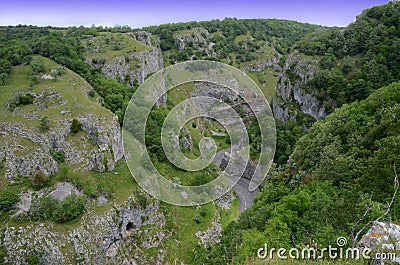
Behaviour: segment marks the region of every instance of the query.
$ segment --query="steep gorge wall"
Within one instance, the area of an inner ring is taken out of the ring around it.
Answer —
[[[98,60],[95,64],[92,59],[87,58],[86,61],[92,68],[101,69],[102,73],[108,78],[114,78],[124,80],[129,75],[129,83],[131,86],[136,79],[139,84],[143,83],[145,78],[149,75],[160,70],[164,67],[162,52],[158,45],[158,42],[154,41],[152,36],[150,33],[141,31],[142,32],[130,33],[127,35],[147,46],[144,50],[133,52],[126,56],[119,56],[105,60]],[[133,67],[131,61],[135,62]]]
[[[276,93],[277,97],[273,99],[272,108],[276,119],[284,123],[289,120],[295,120],[299,110],[300,111],[310,116],[316,120],[321,120],[326,116],[325,107],[317,98],[304,90],[304,85],[312,78],[318,70],[318,61],[313,59],[302,59],[299,55],[288,54],[281,69],[279,79],[276,89]]]

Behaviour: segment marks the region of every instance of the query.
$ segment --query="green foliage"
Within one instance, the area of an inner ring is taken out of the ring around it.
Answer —
[[[82,130],[82,125],[77,119],[73,119],[71,123],[70,129],[72,133],[76,134],[77,133]]]
[[[293,121],[288,121],[284,124],[277,122],[276,124],[276,128],[277,142],[276,146],[274,162],[281,165],[285,164],[289,158],[293,151],[293,148],[298,139],[307,132],[303,128],[303,126],[299,125],[299,122]]]
[[[321,55],[320,66],[326,71],[321,71],[305,86],[316,95],[323,95],[322,101],[334,100],[337,106],[367,98],[371,92],[394,81],[400,80],[400,49],[398,27],[400,20],[400,2],[391,2],[390,3],[365,10],[356,21],[343,30],[334,28],[320,32],[311,33],[298,43],[297,48],[302,52],[308,55]]]
[[[40,261],[39,257],[35,256],[29,256],[31,257],[27,257],[26,260],[27,264],[30,265],[37,265],[41,264]]]
[[[31,207],[30,214],[34,219],[43,220],[50,220],[59,223],[64,223],[75,219],[82,215],[85,209],[86,201],[85,197],[73,195],[69,195],[61,202],[57,200],[50,196],[43,197],[38,200],[34,200]]]
[[[12,111],[13,110],[17,107],[27,105],[33,104],[34,100],[34,96],[32,94],[28,93],[24,94],[19,94],[13,99],[9,102],[9,107]]]
[[[31,65],[33,75],[45,74],[46,70],[45,66],[42,60],[33,60],[35,61],[31,61],[30,65]]]
[[[368,99],[345,106],[339,109],[322,121],[316,123],[311,131],[299,140],[292,157],[295,170],[291,177],[303,179],[312,169],[314,171],[313,178],[332,180],[338,185],[342,182],[352,183],[365,192],[371,192],[376,199],[384,200],[392,189],[393,169],[393,162],[400,163],[399,159],[389,153],[397,153],[395,142],[398,137],[400,125],[397,118],[399,112],[400,94],[400,83],[395,83],[373,93]],[[388,169],[379,174],[369,173],[376,167]],[[385,153],[386,159],[379,154]]]
[[[166,159],[163,149],[161,141],[161,129],[168,112],[166,108],[161,107],[159,108],[155,108],[151,111],[148,119],[146,125],[146,132],[145,136],[146,144],[148,151],[153,156],[159,161],[162,162]]]
[[[11,63],[8,61],[4,59],[0,59],[0,73],[11,74]]]
[[[197,59],[223,60],[228,58],[234,52],[235,60],[239,63],[246,62],[256,59],[255,52],[260,51],[266,40],[274,44],[274,48],[280,53],[285,54],[287,49],[306,34],[322,27],[309,24],[303,24],[291,21],[272,19],[246,19],[226,18],[223,20],[217,20],[198,22],[179,23],[148,27],[144,29],[160,37],[160,46],[163,51],[169,51],[169,56],[166,61],[174,62],[187,60],[193,56]],[[183,51],[179,51],[173,34],[185,34],[197,28],[202,28],[213,34],[211,39],[215,44],[213,48],[217,54],[217,58],[211,58],[206,53],[193,49],[194,45],[201,45],[199,44],[188,43]],[[252,38],[240,38],[249,34]]]
[[[40,131],[44,133],[45,132],[49,131],[50,127],[49,120],[47,116],[46,116],[41,119],[38,127]]]
[[[92,98],[96,96],[96,91],[93,89],[89,91],[88,96]]]
[[[0,246],[0,265],[6,264],[4,260],[5,257],[6,259],[7,255],[7,250],[3,247],[5,246]]]
[[[49,150],[51,155],[54,159],[55,160],[59,163],[61,163],[65,162],[65,155],[64,151],[60,150],[58,151],[51,149]]]
[[[0,191],[0,210],[4,211],[5,210],[9,210],[13,205],[19,201],[19,199],[20,199],[18,194],[11,190],[4,190]]]
[[[338,235],[351,238],[351,228],[364,213],[366,203],[373,208],[366,219],[362,220],[359,227],[381,216],[386,209],[387,202],[393,197],[394,164],[399,165],[400,159],[398,155],[400,148],[400,126],[398,118],[400,114],[400,83],[395,83],[374,92],[365,100],[341,107],[323,120],[316,122],[310,131],[298,132],[303,135],[295,145],[286,167],[271,168],[267,182],[263,185],[261,193],[257,195],[253,207],[240,214],[238,222],[233,224],[235,231],[225,229],[220,244],[213,246],[209,254],[204,257],[205,264],[226,264],[234,261],[240,264],[265,243],[270,247],[302,247],[315,240],[319,249],[334,244]],[[284,141],[290,138],[278,124],[278,132],[284,132],[278,139],[278,151]],[[388,220],[398,220],[398,203],[393,206],[391,215]],[[222,258],[220,253],[227,253]],[[369,201],[372,195],[373,200]]]

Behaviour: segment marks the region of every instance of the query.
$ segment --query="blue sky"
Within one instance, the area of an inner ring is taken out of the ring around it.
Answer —
[[[93,24],[106,26],[125,25],[136,27],[166,23],[200,20],[222,19],[226,17],[249,18],[279,18],[332,26],[345,26],[354,21],[356,16],[360,14],[363,9],[388,2],[381,0],[340,0],[334,1],[326,0],[300,1],[296,0],[278,1],[247,0],[247,1],[228,0],[176,1],[147,0],[137,1],[120,0],[108,1],[100,0],[80,1],[74,0],[66,1],[48,0],[26,1],[10,1],[6,0],[1,2],[0,11],[0,25],[7,25],[28,24],[44,26],[48,25],[61,26],[89,26]]]

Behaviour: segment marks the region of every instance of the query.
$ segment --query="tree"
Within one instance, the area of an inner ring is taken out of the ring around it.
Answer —
[[[50,128],[50,126],[49,121],[47,116],[46,116],[41,119],[38,127],[41,132],[47,132]]]
[[[82,125],[77,119],[73,119],[70,127],[71,132],[75,134],[82,130]]]
[[[8,74],[6,73],[0,73],[0,81],[2,85],[6,85],[7,77],[8,79]]]
[[[10,190],[2,190],[4,191],[0,191],[0,210],[7,210],[11,208],[15,203],[19,201],[19,195],[14,192]]]

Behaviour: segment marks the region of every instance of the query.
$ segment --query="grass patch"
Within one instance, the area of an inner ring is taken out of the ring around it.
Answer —
[[[247,75],[259,86],[267,100],[271,103],[272,102],[272,98],[275,97],[276,93],[276,86],[279,79],[276,75],[276,73],[273,69],[269,68],[268,68],[261,72],[248,72]]]
[[[232,201],[231,205],[231,209],[227,210],[221,209],[220,211],[221,223],[223,228],[224,228],[230,223],[234,221],[238,220],[240,213],[240,201],[237,197],[236,199]]]
[[[86,57],[91,59],[97,57],[101,59],[107,60],[107,61],[120,56],[125,56],[130,55],[135,52],[143,51],[147,49],[146,45],[136,40],[128,35],[124,33],[115,33],[103,32],[98,35],[99,36],[93,37],[83,41],[86,51]],[[136,61],[132,60],[132,66],[133,68]]]
[[[197,231],[203,231],[210,227],[216,210],[215,206],[211,203],[202,206],[198,210],[194,207],[181,207],[169,205],[165,205],[168,210],[167,217],[167,226],[169,231],[172,231],[172,234],[163,245],[167,248],[166,255],[166,260],[173,265],[175,259],[181,260],[188,264],[195,259],[193,249],[197,248],[199,239],[195,235]],[[199,218],[200,222],[196,222],[194,218]]]

